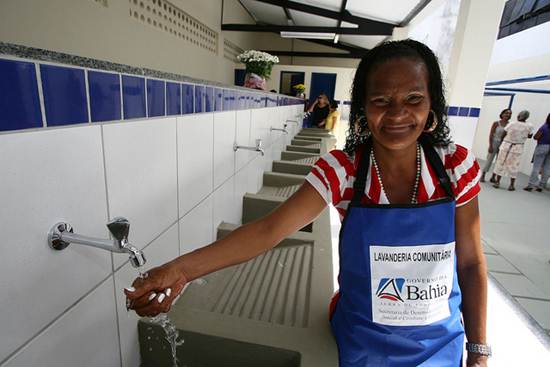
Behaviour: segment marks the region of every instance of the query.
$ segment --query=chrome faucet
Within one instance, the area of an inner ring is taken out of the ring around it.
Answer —
[[[235,152],[240,149],[255,151],[260,152],[263,157],[265,154],[265,153],[262,147],[262,140],[260,139],[255,139],[256,145],[257,146],[253,147],[237,145],[237,144],[235,141],[233,149]]]
[[[143,252],[132,245],[128,241],[128,237],[130,225],[129,221],[125,218],[121,217],[117,217],[106,224],[114,240],[89,237],[73,233],[73,228],[69,223],[59,222],[52,227],[48,235],[48,242],[51,248],[58,250],[63,250],[72,243],[90,246],[100,248],[109,251],[119,253],[128,253],[130,256],[130,261],[133,267],[137,268],[143,266],[146,262]]]
[[[283,125],[283,129],[278,128],[270,127],[270,131],[280,131],[284,133],[284,134],[288,134],[288,131],[286,129],[288,125],[286,123]]]

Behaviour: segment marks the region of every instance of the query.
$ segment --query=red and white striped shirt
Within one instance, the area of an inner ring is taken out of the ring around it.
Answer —
[[[358,163],[362,153],[362,147],[357,150],[355,155],[351,157],[341,150],[334,150],[322,156],[314,165],[306,179],[320,194],[328,204],[332,203],[338,211],[342,220],[353,196],[353,187]],[[439,155],[450,179],[457,207],[465,204],[477,196],[480,191],[479,181],[481,172],[478,164],[474,157],[465,147],[452,143],[444,147],[434,147]],[[427,163],[427,159],[421,147],[421,178],[419,183],[417,201],[421,203],[443,198],[447,196],[444,189],[440,184],[434,170]],[[362,204],[389,204],[388,198],[382,190],[372,161],[371,160],[369,173],[366,180],[365,195],[362,199]]]

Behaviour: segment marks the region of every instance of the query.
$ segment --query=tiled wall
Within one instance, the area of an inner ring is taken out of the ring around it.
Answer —
[[[285,96],[207,84],[188,83],[79,67],[9,58],[0,56],[0,132],[5,131],[132,119],[149,117],[172,116],[195,113],[252,109],[268,107],[294,105],[303,103],[298,99]]]
[[[0,219],[3,235],[3,251],[0,263],[0,367],[55,366],[140,366],[137,339],[137,316],[126,312],[122,290],[137,274],[127,261],[127,256],[74,244],[59,252],[49,248],[46,241],[48,230],[58,221],[70,222],[78,234],[108,238],[105,225],[110,218],[123,215],[131,221],[130,241],[143,250],[151,267],[211,242],[219,222],[240,222],[243,191],[256,192],[261,186],[263,172],[297,130],[297,124],[290,124],[291,135],[270,131],[270,127],[282,128],[285,121],[302,111],[302,106],[285,97],[216,86],[194,84],[18,60],[0,60],[0,148]],[[262,138],[266,152],[265,158],[251,151],[233,151],[233,144],[254,145],[255,138]]]

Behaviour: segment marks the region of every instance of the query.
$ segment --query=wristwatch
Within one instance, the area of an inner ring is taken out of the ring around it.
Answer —
[[[466,345],[466,350],[471,353],[474,353],[482,355],[489,357],[491,357],[492,353],[491,347],[489,345],[472,343],[467,342]]]

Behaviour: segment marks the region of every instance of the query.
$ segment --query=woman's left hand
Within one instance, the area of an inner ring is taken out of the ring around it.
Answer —
[[[466,366],[469,367],[487,367],[488,365],[488,358],[489,357],[478,354],[474,354],[472,353],[468,355],[467,360]]]

